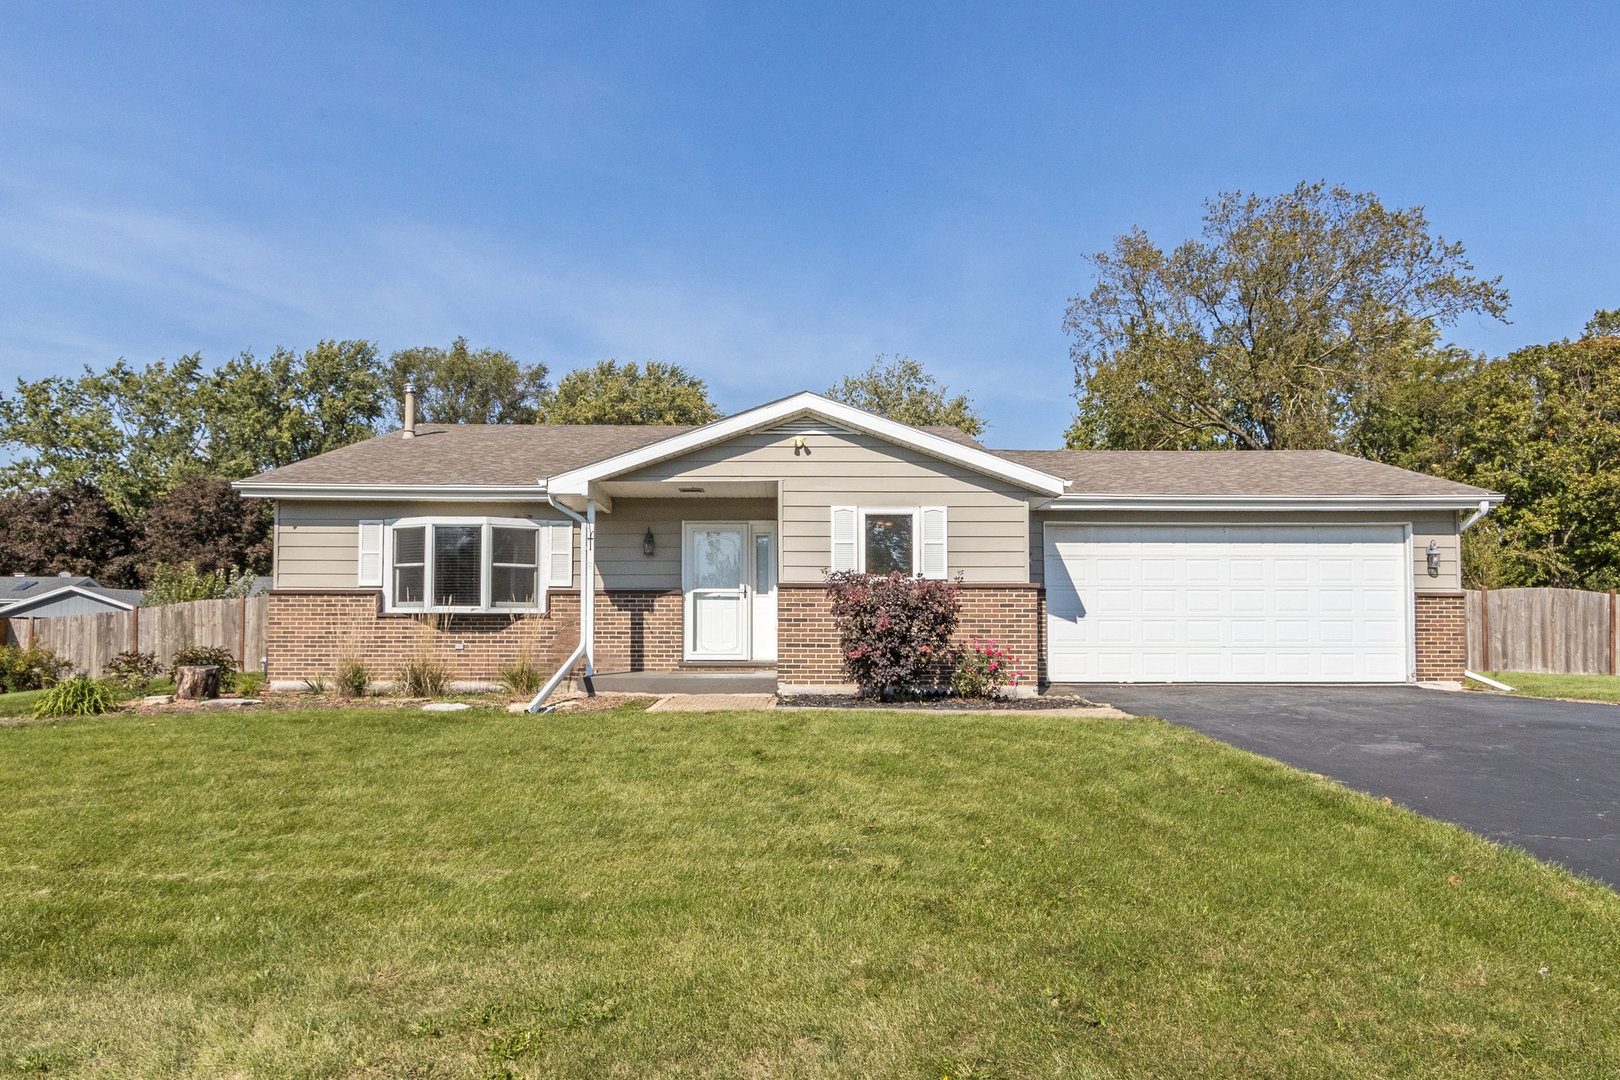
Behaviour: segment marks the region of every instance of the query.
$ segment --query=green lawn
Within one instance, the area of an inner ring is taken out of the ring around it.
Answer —
[[[1513,693],[1524,696],[1577,699],[1620,703],[1620,677],[1601,675],[1570,675],[1499,671],[1485,673],[1490,677],[1515,688]]]
[[[105,718],[0,729],[0,1073],[109,1076],[644,1077],[1614,1077],[1620,1060],[1620,897],[1522,855],[1158,721],[849,712],[509,716],[361,710]]]
[[[35,703],[43,694],[44,690],[36,690],[8,693],[0,693],[0,718],[14,718],[31,716]]]

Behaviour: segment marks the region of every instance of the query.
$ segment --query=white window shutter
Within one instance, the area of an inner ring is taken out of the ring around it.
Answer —
[[[547,527],[547,564],[544,582],[549,587],[569,587],[572,583],[573,552],[572,527],[571,522],[550,523]]]
[[[362,587],[381,587],[383,583],[383,554],[384,524],[380,521],[360,521],[358,529],[358,585]]]
[[[830,567],[833,572],[850,571],[857,569],[857,512],[855,507],[835,506],[831,508],[831,542]]]
[[[920,573],[923,578],[944,579],[947,575],[947,542],[946,507],[920,507],[921,528]]]

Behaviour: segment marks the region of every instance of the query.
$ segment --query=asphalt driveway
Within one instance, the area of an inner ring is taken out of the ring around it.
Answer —
[[[1356,789],[1392,799],[1430,817],[1459,824],[1489,838],[1514,845],[1615,886],[1620,884],[1620,707],[1471,693],[1446,693],[1413,687],[1091,684],[1073,688],[1088,697],[1139,715],[1153,715],[1305,770],[1326,774]]]

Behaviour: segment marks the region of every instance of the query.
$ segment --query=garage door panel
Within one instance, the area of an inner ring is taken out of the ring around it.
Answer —
[[[1072,526],[1047,524],[1045,549],[1048,613],[1048,675],[1055,681],[1404,681],[1408,676],[1410,569],[1404,536],[1399,526]]]

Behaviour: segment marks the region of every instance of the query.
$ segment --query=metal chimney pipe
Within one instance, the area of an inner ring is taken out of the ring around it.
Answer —
[[[406,383],[404,389],[404,417],[402,438],[415,438],[416,391],[413,383]]]

